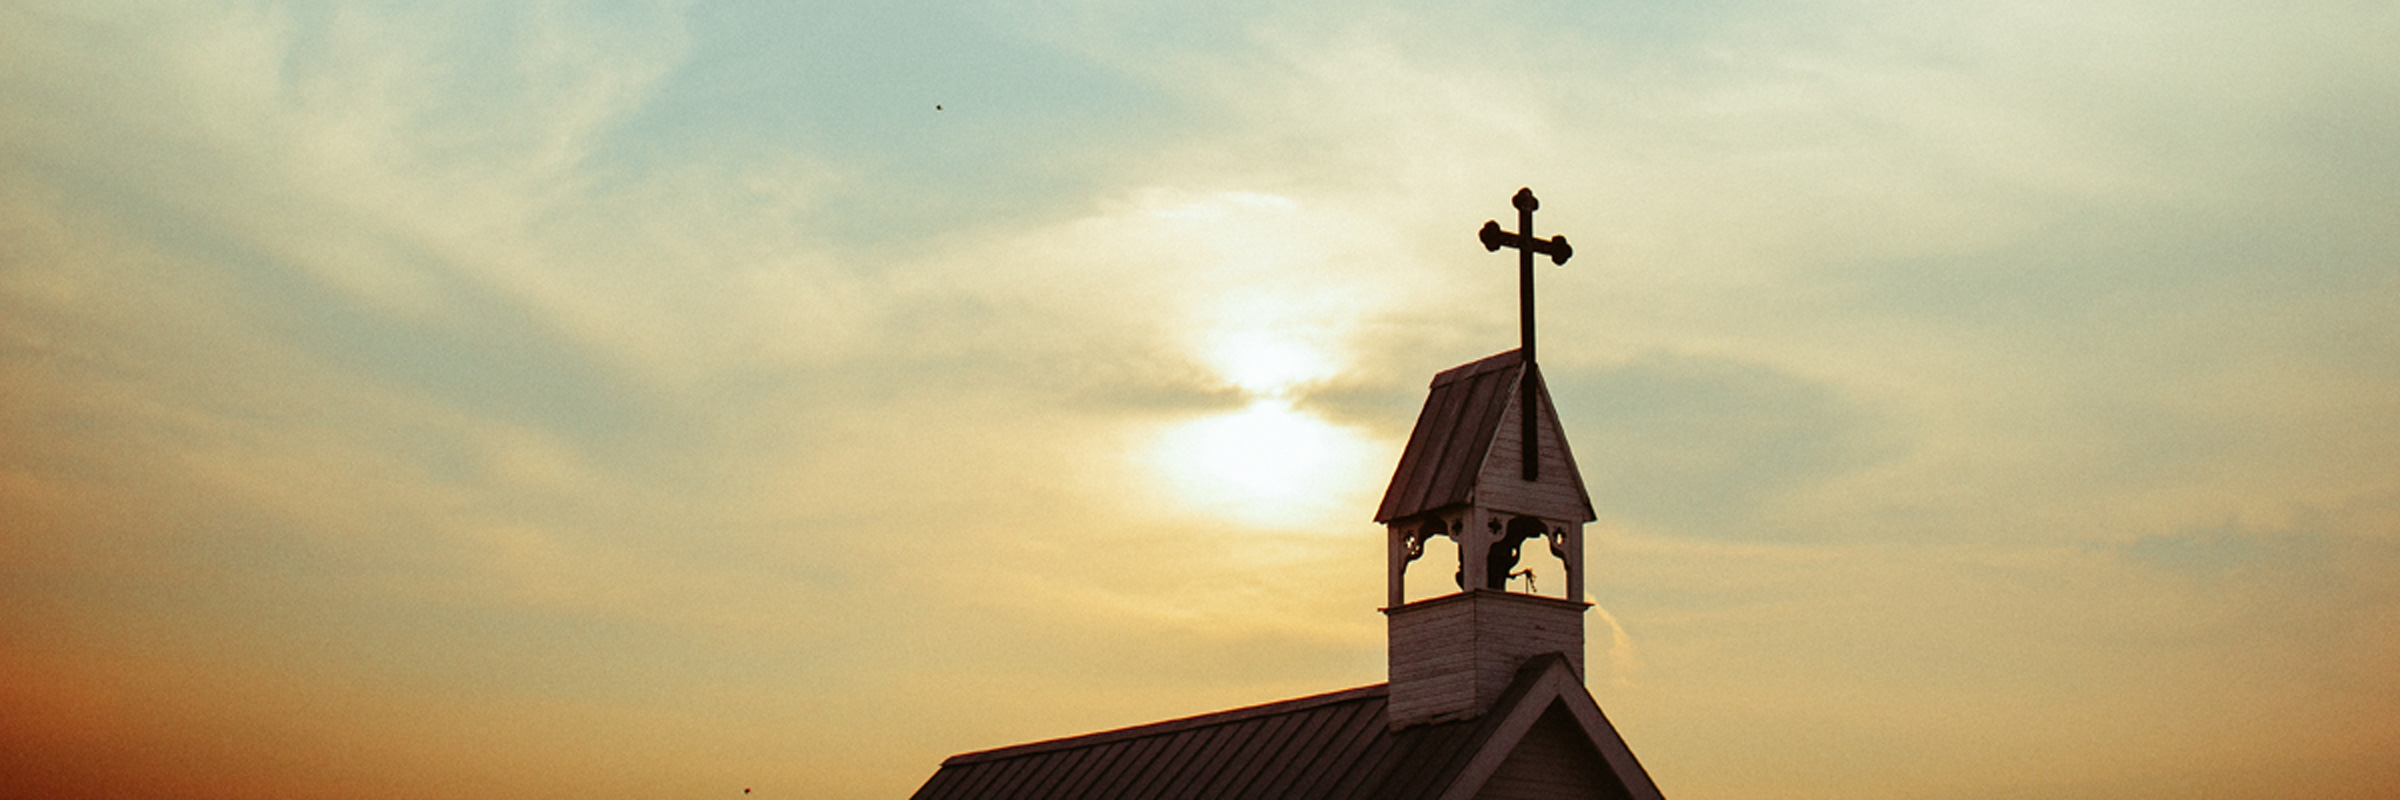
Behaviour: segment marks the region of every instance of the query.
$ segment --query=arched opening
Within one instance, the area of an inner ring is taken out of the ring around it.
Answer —
[[[1435,517],[1418,529],[1423,532],[1420,555],[1408,564],[1404,573],[1403,588],[1404,602],[1411,602],[1458,593],[1457,574],[1462,562],[1454,536],[1447,532],[1445,521]]]
[[[1515,592],[1570,599],[1566,597],[1569,584],[1566,568],[1564,529],[1532,516],[1517,516],[1508,521],[1489,551],[1486,562],[1490,586]]]

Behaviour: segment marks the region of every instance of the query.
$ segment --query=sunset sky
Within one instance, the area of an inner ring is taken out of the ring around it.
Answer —
[[[1516,346],[1515,264],[1474,239],[1521,185],[1541,195],[1537,233],[1568,235],[1576,258],[1539,269],[1543,367],[1593,500],[1587,685],[1671,798],[2368,798],[2400,785],[2400,12],[2393,2],[878,2],[0,2],[0,795],[16,797],[905,797],[948,755],[1383,681],[1383,534],[1370,518],[1434,372]]]

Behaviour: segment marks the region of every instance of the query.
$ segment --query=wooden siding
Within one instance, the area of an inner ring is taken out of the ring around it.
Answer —
[[[1390,712],[1393,723],[1404,726],[1446,719],[1465,719],[1483,710],[1476,702],[1476,662],[1473,608],[1468,602],[1445,602],[1471,596],[1462,594],[1427,600],[1387,611],[1388,680],[1392,693]]]
[[[1553,704],[1516,745],[1475,795],[1478,800],[1630,800],[1629,793],[1564,707]]]
[[[1534,657],[1548,652],[1565,655],[1577,676],[1583,670],[1583,603],[1500,591],[1474,591],[1430,599],[1387,610],[1389,661],[1390,715],[1394,724],[1401,726],[1470,718],[1489,708],[1514,679],[1519,668]]]
[[[1529,515],[1553,521],[1588,522],[1597,519],[1558,422],[1549,394],[1541,386],[1538,366],[1534,371],[1539,422],[1539,481],[1528,482],[1522,479],[1523,428],[1520,422],[1521,404],[1508,403],[1474,481],[1471,500],[1477,507],[1509,513]]]

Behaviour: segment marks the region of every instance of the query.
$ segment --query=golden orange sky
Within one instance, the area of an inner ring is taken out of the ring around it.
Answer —
[[[1527,185],[1576,259],[1539,270],[1543,368],[1594,501],[1588,685],[1666,794],[1681,798],[2368,798],[2400,777],[2400,199],[2400,11],[2387,4],[1564,3],[1458,8],[1454,4],[186,2],[0,3],[0,795],[36,797],[905,797],[949,754],[1381,682],[1383,553],[1373,508],[1435,371],[1516,346],[1514,259],[1484,253],[1473,232]]]

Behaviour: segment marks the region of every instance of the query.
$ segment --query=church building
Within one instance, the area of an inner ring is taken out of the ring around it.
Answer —
[[[1662,795],[1584,685],[1584,525],[1597,519],[1532,354],[1530,258],[1538,250],[1563,263],[1567,252],[1563,236],[1550,243],[1530,238],[1532,194],[1522,190],[1516,199],[1522,234],[1508,234],[1489,223],[1483,235],[1488,249],[1516,245],[1522,252],[1524,346],[1438,373],[1375,517],[1387,530],[1387,683],[1097,733],[951,756],[913,796],[917,800],[1063,800],[1089,798],[1299,798],[1401,800],[1534,800],[1594,798],[1657,800]],[[1404,591],[1408,570],[1453,566],[1417,563],[1436,536],[1455,544],[1454,593],[1409,602]],[[1511,587],[1522,555],[1537,545],[1559,559],[1565,579],[1557,597]]]

